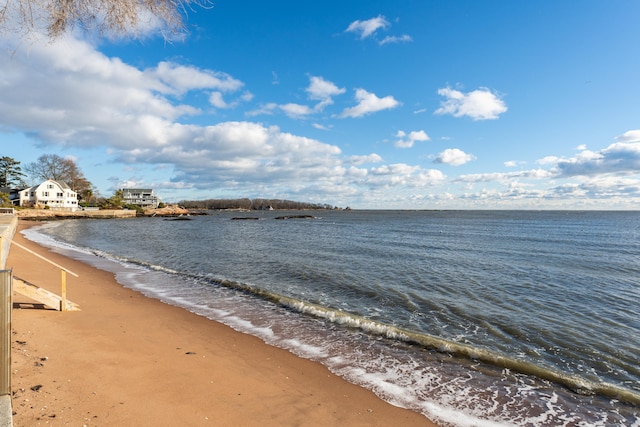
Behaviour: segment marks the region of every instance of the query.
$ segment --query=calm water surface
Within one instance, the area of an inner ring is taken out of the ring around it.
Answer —
[[[296,214],[279,212],[225,213],[214,212],[185,221],[145,218],[122,220],[70,220],[51,223],[26,232],[29,237],[116,273],[120,282],[161,300],[178,305],[321,363],[353,382],[365,386],[392,403],[418,411],[443,424],[465,426],[504,425],[558,426],[599,425],[640,425],[640,212],[374,211],[320,211],[314,219],[276,220],[277,216]],[[233,221],[236,216],[261,218],[257,220]]]

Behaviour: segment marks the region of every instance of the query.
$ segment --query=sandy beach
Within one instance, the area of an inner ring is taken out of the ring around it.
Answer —
[[[78,274],[78,278],[67,274],[67,296],[82,309],[76,312],[60,312],[45,308],[18,294],[14,294],[12,350],[12,380],[14,426],[61,425],[90,426],[338,426],[434,426],[424,416],[386,403],[369,391],[349,383],[329,372],[324,366],[263,343],[260,339],[237,332],[226,326],[147,297],[119,285],[112,274],[54,253],[23,238],[19,231],[33,224],[22,220],[13,240]],[[18,277],[59,294],[61,271],[15,246],[10,251],[7,266]]]

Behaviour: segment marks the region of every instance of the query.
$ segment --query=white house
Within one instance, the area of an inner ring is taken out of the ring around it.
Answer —
[[[78,200],[77,193],[72,190],[66,183],[59,181],[47,180],[38,185],[19,191],[19,205],[27,207],[42,205],[54,208],[63,208],[67,210],[75,211],[78,207]]]

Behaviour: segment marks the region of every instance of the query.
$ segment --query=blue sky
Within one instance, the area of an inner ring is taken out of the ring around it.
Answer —
[[[18,39],[6,33],[0,37],[0,154],[28,164],[44,153],[73,158],[103,197],[122,187],[153,188],[165,200],[251,197],[280,198],[362,208],[448,209],[640,209],[640,1],[598,1],[281,1],[217,0],[212,8],[188,11],[187,33],[167,43],[151,21],[139,30],[139,39],[108,40],[74,32],[53,43],[34,37]]]

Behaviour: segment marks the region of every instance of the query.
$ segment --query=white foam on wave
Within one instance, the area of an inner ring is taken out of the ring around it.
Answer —
[[[220,321],[238,331],[250,334],[259,337],[268,342],[274,339],[275,335],[272,329],[268,327],[264,326],[263,327],[254,325],[251,321],[245,319],[234,315],[229,315],[220,320]]]
[[[358,379],[374,386],[377,393],[381,393],[388,398],[391,396],[401,402],[406,401],[411,398],[406,388],[399,385],[393,381],[390,381],[379,373],[370,373],[359,367],[352,367],[347,370],[349,376],[357,377]]]
[[[458,427],[510,427],[516,425],[514,424],[482,419],[475,416],[464,413],[447,406],[442,406],[432,402],[424,402],[423,406],[426,412],[430,414],[434,422],[441,422],[447,424],[451,424]]]
[[[282,340],[282,343],[296,354],[304,356],[305,358],[309,358],[314,359],[327,357],[326,349],[321,347],[308,344],[301,341],[297,339],[289,338]]]

